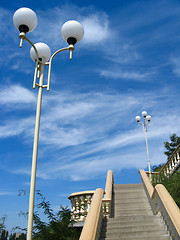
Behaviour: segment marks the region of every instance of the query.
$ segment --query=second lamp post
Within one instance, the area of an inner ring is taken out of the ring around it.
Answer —
[[[138,125],[141,124],[143,125],[143,129],[145,134],[146,146],[147,154],[148,162],[149,176],[151,181],[151,168],[150,164],[149,151],[148,147],[147,134],[147,121],[150,125],[151,117],[149,114],[148,116],[146,111],[144,111],[143,110],[142,115],[144,119],[144,122],[142,122],[144,123],[140,122],[141,118],[140,116],[136,116],[136,120],[138,123]]]

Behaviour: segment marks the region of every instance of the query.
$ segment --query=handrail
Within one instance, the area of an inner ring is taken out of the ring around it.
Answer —
[[[79,240],[98,240],[101,228],[102,212],[102,200],[104,192],[104,190],[100,188],[99,188],[95,190],[91,204],[90,209],[87,215]]]
[[[167,162],[165,164],[160,170],[158,173],[159,173],[159,175],[163,173],[166,177],[170,172],[170,175],[172,171],[173,172],[180,164],[180,143],[175,150],[174,150],[172,154],[169,158]]]
[[[103,213],[104,217],[109,218],[111,214],[111,209],[112,195],[114,180],[113,174],[112,170],[109,170],[107,174],[106,183],[105,189],[105,193],[104,197],[102,201],[103,203]]]
[[[145,171],[143,170],[139,170],[139,173],[141,177],[142,181],[143,184],[146,189],[146,193],[147,191],[151,199],[154,191],[154,188],[149,179]]]
[[[153,187],[144,170],[139,170],[139,175],[140,173],[142,183],[145,189],[147,195],[150,201],[151,206],[154,213],[157,214],[159,211],[165,222],[168,227],[168,229],[173,240],[179,240],[180,238],[180,210],[165,187],[161,184],[157,184],[155,188]]]
[[[180,237],[180,210],[171,196],[165,187],[161,184],[157,184],[154,191],[152,199],[156,202],[156,210],[157,212],[160,211],[163,217],[167,223],[169,229],[168,230],[170,231],[173,238],[174,239],[179,239]]]
[[[110,200],[111,202],[112,198],[112,186],[114,183],[114,179],[112,170],[109,170],[107,174],[106,183],[105,191],[104,200]]]

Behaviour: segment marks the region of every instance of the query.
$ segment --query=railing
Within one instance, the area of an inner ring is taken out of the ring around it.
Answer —
[[[102,207],[102,200],[104,192],[103,189],[98,188],[95,192],[93,198],[88,214],[85,221],[84,226],[82,230],[81,235],[79,240],[98,240],[100,235],[102,218],[103,218]]]
[[[68,198],[71,202],[72,209],[71,213],[72,211],[71,219],[76,222],[81,222],[85,221],[85,219],[89,210],[93,195],[95,191],[82,191],[84,192],[79,192],[71,194]]]
[[[101,189],[96,189],[95,193],[94,193],[91,205],[89,211],[85,220],[84,226],[79,240],[98,240],[100,236],[102,221],[103,218],[109,218],[111,214],[111,210],[112,192],[114,181],[113,174],[112,170],[109,170],[107,174],[105,191],[104,200],[103,197],[104,191]]]
[[[140,170],[139,172],[141,177],[141,180],[145,190],[150,202],[154,214],[156,214],[160,213],[164,220],[168,229],[173,240],[179,240],[180,238],[180,210],[176,204],[171,196],[166,189],[162,184],[157,184],[155,188],[152,185],[149,179],[144,170]]]
[[[114,179],[112,170],[109,170],[107,174],[106,182],[105,193],[103,200],[102,199],[103,205],[103,213],[104,217],[109,218],[111,214],[111,208],[112,194],[112,190],[114,182]]]
[[[180,143],[177,148],[174,151],[171,156],[166,163],[160,170],[159,172],[154,172],[152,173],[152,177],[153,181],[157,183],[161,181],[164,177],[164,176],[167,177],[175,172],[180,166]]]
[[[84,222],[87,215],[89,211],[93,196],[93,195],[95,191],[82,191],[84,192],[79,192],[71,194],[68,198],[71,202],[72,214],[71,219],[77,223]],[[113,173],[112,170],[109,170],[107,174],[105,190],[105,194],[103,199],[102,202],[102,206],[103,216],[107,218],[109,218],[111,213],[111,209],[112,191],[112,187],[114,183]],[[76,224],[76,225],[80,226],[77,224]]]

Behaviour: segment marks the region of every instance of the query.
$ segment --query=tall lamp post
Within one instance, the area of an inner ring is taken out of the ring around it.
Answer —
[[[144,111],[143,110],[142,115],[144,119],[144,120],[143,124],[142,122],[139,121],[141,121],[141,117],[140,116],[136,116],[136,120],[138,123],[138,127],[140,123],[141,124],[143,125],[143,129],[145,134],[146,146],[147,152],[148,164],[149,174],[150,180],[152,179],[151,176],[151,168],[150,164],[149,151],[148,147],[147,134],[147,121],[150,125],[151,117],[149,114],[148,116],[146,111]]]
[[[43,88],[46,88],[48,92],[50,88],[50,80],[52,59],[60,52],[67,50],[69,50],[70,54],[70,59],[72,59],[72,53],[74,50],[74,45],[82,39],[84,34],[84,30],[81,24],[74,20],[69,21],[64,24],[61,29],[61,33],[63,38],[70,46],[57,50],[54,54],[51,55],[51,50],[46,44],[42,43],[38,43],[34,44],[26,37],[26,33],[33,31],[37,25],[38,20],[36,15],[34,11],[28,8],[19,8],[14,14],[13,18],[13,22],[15,26],[20,32],[19,36],[20,40],[20,48],[22,48],[23,40],[28,41],[31,45],[30,55],[32,59],[36,63],[34,75],[33,88],[39,87],[38,94],[35,127],[34,140],[32,159],[31,182],[30,188],[29,205],[28,223],[27,234],[27,240],[32,240],[33,221],[34,209],[35,186],[36,176],[37,157],[38,149],[39,130],[40,124],[41,105],[42,99],[42,92]],[[48,76],[47,83],[48,84],[44,85],[44,71],[46,64],[48,67]]]

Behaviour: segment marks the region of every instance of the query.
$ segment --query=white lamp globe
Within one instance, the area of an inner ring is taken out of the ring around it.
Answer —
[[[63,25],[61,29],[61,33],[64,40],[70,44],[74,44],[73,45],[78,42],[83,38],[84,34],[84,30],[82,26],[79,22],[74,20],[70,20],[70,21],[65,22]]]
[[[38,42],[40,43],[36,43],[35,46],[38,52],[39,58],[39,60],[43,62],[44,63],[48,61],[51,55],[51,51],[49,47],[49,46],[44,43]],[[32,60],[36,62],[37,60],[37,55],[33,47],[31,47],[30,51],[30,55],[32,59]]]
[[[135,118],[137,122],[140,122],[141,118],[140,116],[136,116],[136,118]]]
[[[142,114],[143,117],[146,117],[147,116],[147,112],[145,111],[143,111]]]
[[[146,118],[146,120],[150,122],[151,120],[151,116],[149,114]]]
[[[14,13],[13,18],[13,22],[16,28],[21,32],[26,32],[24,33],[31,32],[36,28],[38,22],[36,14],[33,10],[32,10],[28,8],[24,7],[19,9]]]

